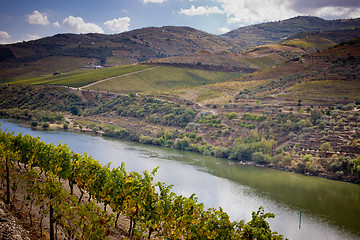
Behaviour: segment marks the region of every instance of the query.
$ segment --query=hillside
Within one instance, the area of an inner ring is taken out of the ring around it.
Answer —
[[[186,68],[203,69],[215,71],[233,72],[244,73],[252,73],[264,68],[269,67],[287,60],[278,54],[268,53],[259,55],[255,54],[241,53],[233,53],[225,51],[217,52],[213,52],[202,50],[193,54],[184,56],[179,56],[163,58],[151,60],[146,62],[148,64],[162,65]]]
[[[293,36],[294,35],[302,32],[313,31],[331,31],[335,30],[358,29],[360,25],[360,18],[354,19],[332,20],[325,20],[317,17],[303,16],[300,16],[284,20],[248,26],[239,28],[231,31],[221,36],[237,39],[243,42],[243,44],[247,44],[248,48],[275,43]]]
[[[69,72],[80,69],[86,66],[93,68],[100,65],[107,67],[126,65],[146,61],[151,64],[156,63],[173,66],[221,71],[228,71],[244,73],[250,73],[279,63],[286,59],[290,59],[319,50],[323,50],[335,44],[360,37],[359,19],[339,20],[329,21],[314,17],[297,17],[291,19],[275,22],[260,24],[237,29],[221,36],[211,34],[188,27],[176,27],[172,26],[160,27],[149,27],[113,35],[97,34],[61,34],[32,41],[0,46],[0,82],[7,82],[63,72]]]
[[[57,71],[62,72],[72,71],[88,65],[93,66],[97,65],[108,66],[114,66],[130,64],[156,58],[190,54],[204,49],[212,51],[240,51],[242,48],[238,40],[227,39],[216,35],[210,34],[188,27],[152,27],[150,28],[145,28],[114,35],[94,34],[59,34],[54,36],[32,41],[0,46],[0,79],[12,79],[18,77],[22,78],[40,76],[46,74],[50,74]]]
[[[1,85],[0,114],[5,117],[22,118],[30,121],[32,126],[40,128],[56,127],[102,134],[111,137],[130,139],[141,143],[165,146],[240,161],[264,165],[309,174],[355,182],[360,182],[360,127],[359,101],[360,83],[360,40],[353,40],[346,43],[338,44],[328,49],[301,56],[268,68],[227,81],[220,81],[211,85],[211,78],[204,84],[199,84],[203,76],[224,77],[223,73],[210,72],[180,68],[158,67],[154,68],[144,65],[134,66],[148,69],[129,79],[114,78],[85,89],[77,89],[52,86],[43,86]],[[160,84],[155,80],[162,76],[176,76],[181,80],[187,75],[197,75],[197,84],[179,81],[189,86],[185,88],[173,89],[175,82],[167,81],[173,86],[166,90],[166,81]],[[142,92],[138,94],[113,94],[119,86],[133,86],[127,82],[133,81],[149,90],[162,90]],[[89,89],[101,90],[101,92],[91,91]],[[130,70],[120,68],[115,71]],[[235,77],[230,74],[229,79]]]
[[[348,103],[355,100],[359,96],[360,88],[359,80],[360,72],[360,40],[359,39],[335,45],[328,49],[308,54],[286,61],[275,66],[252,73],[232,81],[194,88],[188,91],[171,92],[179,97],[195,101],[200,101],[204,104],[226,104],[229,102],[254,102],[254,99],[263,99],[269,101],[275,101],[280,103],[284,101],[295,105],[299,99],[309,101],[312,105],[323,104],[339,104]],[[208,96],[206,98],[202,97],[204,95]]]
[[[10,84],[35,85],[58,85],[84,89],[122,93],[132,93],[148,91],[175,89],[183,88],[226,81],[240,77],[242,75],[238,73],[207,71],[203,70],[178,68],[172,67],[156,66],[141,64],[135,65],[128,65],[116,67],[99,69],[83,69],[67,73],[15,81]]]

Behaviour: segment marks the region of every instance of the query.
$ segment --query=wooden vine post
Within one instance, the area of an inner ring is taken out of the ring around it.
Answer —
[[[7,183],[6,190],[7,197],[6,199],[6,203],[9,204],[10,202],[10,175],[9,164],[10,164],[7,156],[6,158],[6,185]]]

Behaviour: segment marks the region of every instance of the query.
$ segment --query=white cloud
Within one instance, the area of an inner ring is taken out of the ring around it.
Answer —
[[[155,3],[162,3],[166,1],[167,0],[143,0],[143,3],[148,3],[146,2]]]
[[[226,33],[230,31],[230,29],[226,27],[222,27],[217,29],[220,34],[222,34]]]
[[[130,24],[130,18],[128,17],[122,17],[124,18],[120,18],[107,21],[104,24],[106,27],[113,31],[121,32],[126,31],[128,31],[128,28]]]
[[[57,21],[53,23],[53,26],[56,27],[60,27],[60,25],[58,21]]]
[[[349,18],[356,18],[360,17],[360,8],[352,7],[334,7],[328,6],[330,7],[324,7],[316,9],[312,12],[312,15],[327,19]]]
[[[288,1],[284,0],[269,0],[265,1],[261,0],[242,0],[238,1],[228,0],[217,0],[221,5],[224,11],[227,16],[228,23],[241,23],[252,24],[264,22],[289,18],[298,15],[298,13],[290,8]]]
[[[316,0],[318,1],[310,0],[266,0],[268,1],[260,0],[213,0],[219,2],[221,11],[227,16],[227,22],[232,25],[233,23],[246,25],[278,20],[286,19],[300,15],[309,15],[316,16],[327,19],[350,18],[355,18],[360,17],[360,1],[356,0],[331,1],[327,0]]]
[[[47,15],[40,12],[36,10],[32,12],[34,13],[30,15],[27,15],[27,17],[26,21],[30,24],[31,24],[48,25],[49,23],[47,16]]]
[[[217,7],[215,5],[214,7],[202,6],[196,7],[193,5],[191,5],[190,9],[182,9],[181,7],[180,14],[182,14],[191,16],[198,15],[202,15],[217,14],[221,14],[224,12]]]
[[[0,38],[3,39],[8,39],[12,37],[5,31],[0,31]]]
[[[76,33],[104,33],[104,32],[101,27],[93,23],[86,23],[81,17],[77,17],[69,16],[63,20],[63,25],[69,29],[70,30]]]
[[[27,34],[28,39],[26,40],[35,40],[40,38],[40,36],[31,34]]]

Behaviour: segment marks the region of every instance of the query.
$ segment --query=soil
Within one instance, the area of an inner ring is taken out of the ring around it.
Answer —
[[[9,204],[5,202],[5,184],[0,182],[0,240],[46,240],[50,239],[49,230],[48,215],[45,215],[41,222],[40,208],[33,203],[31,213],[29,216],[30,201],[26,199],[26,182],[22,182],[18,184],[16,191],[15,198],[14,197],[13,191],[11,191],[11,198]],[[108,239],[112,240],[125,239],[129,223],[128,219],[124,216],[120,216],[116,227],[112,231]],[[54,239],[61,240],[66,240],[65,235],[60,226],[56,231],[57,233]],[[74,190],[74,196],[80,197],[80,191],[75,185]],[[85,192],[82,202],[88,201],[89,196]],[[63,183],[63,188],[69,191],[68,183]],[[113,213],[109,207],[107,207],[107,211],[111,214]],[[20,170],[19,167],[16,171],[24,171],[24,168]],[[104,208],[102,204],[98,203],[99,207]]]

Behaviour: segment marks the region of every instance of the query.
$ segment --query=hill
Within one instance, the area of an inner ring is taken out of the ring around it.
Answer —
[[[239,28],[231,31],[221,36],[237,39],[241,41],[250,48],[253,47],[275,43],[293,36],[294,35],[302,32],[313,31],[331,31],[335,30],[358,29],[360,25],[360,18],[354,19],[332,20],[325,20],[317,17],[305,16],[299,16],[293,18],[284,20],[248,26]]]
[[[237,73],[231,73],[179,68],[140,64],[136,65],[128,65],[116,67],[99,69],[83,69],[67,73],[15,81],[10,84],[35,85],[58,85],[76,88],[95,90],[107,92],[126,93],[130,93],[159,90],[183,88],[226,81],[240,77],[241,75]]]
[[[286,59],[282,57],[278,54],[268,53],[260,55],[249,53],[233,53],[225,51],[213,52],[202,50],[193,54],[184,56],[178,56],[156,59],[145,62],[148,64],[162,65],[186,68],[201,69],[217,71],[231,72],[246,73],[252,73],[264,68],[269,67],[284,61]]]
[[[130,64],[156,58],[190,54],[204,49],[214,51],[238,51],[242,49],[238,40],[227,39],[216,35],[210,34],[188,27],[154,27],[139,29],[115,35],[93,34],[59,34],[54,36],[32,41],[0,46],[0,63],[1,79],[10,79],[18,77],[24,78],[34,76],[52,73],[56,71],[64,72],[68,71],[75,70],[86,65],[93,66],[99,65],[106,66],[114,66]]]
[[[303,173],[356,182],[360,182],[360,132],[359,101],[360,83],[360,39],[335,45],[329,49],[316,51],[310,54],[305,54],[253,73],[236,77],[236,73],[214,72],[181,68],[161,67],[138,65],[89,71],[83,69],[84,75],[80,79],[88,80],[92,73],[108,75],[109,79],[98,84],[79,89],[39,85],[2,85],[0,97],[0,115],[7,117],[20,118],[31,120],[31,125],[45,128],[49,127],[49,120],[53,127],[62,127],[80,131],[89,131],[119,138],[127,138],[141,143],[165,146],[241,161],[256,163]],[[71,83],[78,76],[82,76],[80,71],[78,75],[51,76],[46,84],[63,82]],[[123,74],[137,72],[131,78],[118,76],[122,70]],[[319,46],[321,41],[312,41]],[[203,55],[210,54],[202,51]],[[66,116],[61,118],[56,115]]]
[[[187,91],[181,91],[175,93],[178,97],[200,102],[204,104],[225,104],[231,101],[237,104],[254,103],[255,99],[263,99],[271,102],[275,101],[279,103],[285,102],[295,104],[298,100],[307,101],[310,105],[327,104],[344,104],[350,101],[354,101],[359,97],[360,87],[359,81],[360,71],[360,39],[356,39],[345,43],[341,43],[325,50],[303,55],[293,59],[285,61],[275,66],[260,70],[229,82],[219,83],[208,86],[203,86]],[[206,94],[206,98],[202,97]]]
[[[304,55],[328,49],[330,47],[332,47],[338,43],[349,41],[353,39],[360,38],[360,29],[349,29],[345,30],[338,30],[311,32],[303,32],[280,42],[256,47],[239,53],[226,51],[214,52],[207,50],[202,50],[190,55],[176,56],[149,60],[146,64],[152,64],[179,67],[214,70],[230,72],[250,73],[279,64],[285,61],[297,58]]]
[[[260,24],[238,29],[221,36],[211,34],[188,27],[149,27],[113,35],[97,34],[59,34],[54,36],[32,41],[0,46],[0,82],[4,83],[65,72],[70,72],[81,69],[85,66],[90,68],[119,66],[142,62],[149,64],[158,64],[168,66],[243,73],[251,73],[312,52],[323,50],[338,43],[360,37],[359,19],[329,21],[314,17],[298,17],[277,22]],[[267,45],[258,46],[266,43]]]

